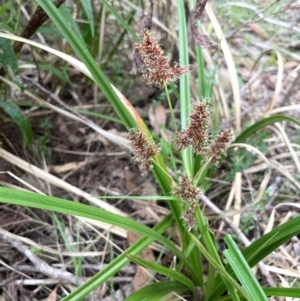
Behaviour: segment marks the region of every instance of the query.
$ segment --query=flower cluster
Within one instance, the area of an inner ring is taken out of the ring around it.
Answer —
[[[172,188],[172,194],[177,196],[185,200],[189,203],[191,203],[198,199],[198,198],[202,193],[201,189],[195,186],[195,184],[191,181],[187,175],[181,175],[179,179],[179,185],[173,185]]]
[[[149,31],[147,29],[143,29],[142,34],[143,34],[143,38],[140,43],[137,44],[136,47],[141,57],[144,62],[146,68],[143,72],[143,77],[147,79],[149,85],[153,84],[158,87],[161,88],[175,81],[182,75],[189,73],[188,67],[180,67],[177,63],[172,67],[170,66],[168,58],[164,55],[164,51],[159,47],[158,40],[151,38]]]
[[[192,180],[191,181],[187,175],[181,175],[179,180],[179,184],[177,185],[173,185],[172,188],[172,194],[177,196],[180,197],[184,205],[187,205],[187,209],[183,211],[181,218],[183,219],[187,227],[192,228],[195,226],[195,213],[194,215],[195,208],[198,203],[198,199],[202,192],[200,188],[196,187]]]
[[[187,129],[179,131],[176,135],[175,140],[175,144],[177,145],[177,149],[181,150],[191,146],[195,152],[200,154],[205,157],[208,157],[209,153],[209,146],[210,136],[208,132],[208,129],[210,117],[212,115],[209,101],[203,99],[198,102],[194,102],[192,112],[189,117],[190,117],[190,123],[187,128]]]
[[[133,161],[139,165],[139,168],[142,176],[146,176],[148,172],[152,167],[152,161],[151,157],[156,155],[160,150],[160,149],[159,145],[152,141],[151,142],[142,131],[138,129],[130,129],[129,132],[129,137],[130,145],[132,152],[134,156]]]
[[[227,129],[222,132],[214,139],[209,133],[209,123],[211,115],[212,115],[210,103],[208,100],[203,99],[197,103],[193,103],[193,108],[192,112],[189,117],[190,119],[190,123],[187,128],[187,129],[179,131],[176,135],[175,140],[176,145],[178,150],[182,150],[188,147],[192,147],[193,151],[203,156],[204,159],[211,157],[213,163],[217,164],[222,155],[225,154],[226,150],[231,142],[233,138],[233,133],[232,129]]]
[[[233,138],[234,134],[233,135],[233,131],[231,128],[223,131],[219,134],[215,140],[211,145],[210,149],[212,161],[212,163],[217,164],[218,161],[225,152],[227,149]]]

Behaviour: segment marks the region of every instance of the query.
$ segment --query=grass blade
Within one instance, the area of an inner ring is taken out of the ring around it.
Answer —
[[[108,1],[104,0],[102,0],[102,1],[110,12],[117,18],[123,27],[124,28],[128,31],[129,34],[133,37],[135,41],[139,41],[139,39],[135,32],[133,30],[128,24],[120,15],[114,8],[113,6],[108,3]]]
[[[230,235],[227,235],[224,239],[228,247],[223,253],[229,262],[236,275],[238,279],[242,284],[245,289],[248,293],[252,300],[263,301],[268,301],[268,300],[262,288],[255,277],[245,259],[235,243]]]
[[[186,265],[190,271],[194,279],[197,279],[196,273],[191,265],[180,250],[169,240],[156,232],[152,229],[145,226],[135,221],[125,217],[102,210],[102,209],[53,197],[41,195],[29,192],[25,192],[3,187],[0,190],[0,202],[36,208],[78,216],[104,222],[108,224],[118,226],[122,228],[139,234],[143,236],[151,237],[152,239],[156,240],[164,245],[177,255]]]
[[[160,274],[164,275],[185,285],[192,291],[195,296],[196,291],[195,290],[195,284],[188,278],[183,274],[175,270],[168,268],[156,263],[148,261],[138,257],[132,256],[131,254],[127,254],[127,257],[136,264],[156,272]]]
[[[71,27],[66,24],[68,24],[59,11],[50,0],[36,0],[39,4],[47,13],[51,19],[63,35],[67,40],[80,59],[86,66],[92,75],[95,81],[98,85],[113,107],[116,112],[120,117],[126,127],[131,128],[138,126],[135,120],[128,111],[127,107],[122,103],[117,95],[111,86],[108,80],[91,55],[86,48],[82,41]]]
[[[186,287],[181,283],[176,281],[160,281],[162,282],[155,283],[147,286],[132,294],[132,295],[125,299],[125,301],[158,301],[162,300],[163,297],[170,293],[175,292],[183,294],[187,291]]]
[[[19,128],[22,134],[25,143],[31,145],[33,140],[33,133],[32,128],[30,123],[23,114],[22,110],[14,103],[12,102],[7,102],[3,100],[0,99],[0,107],[9,115]]]
[[[94,37],[94,29],[95,29],[93,13],[92,8],[91,1],[89,0],[81,0],[81,3],[85,14],[87,18],[89,24],[92,37]]]
[[[248,264],[251,268],[257,264],[272,252],[279,247],[292,238],[300,233],[299,222],[300,224],[300,215],[287,222],[277,227],[271,231],[261,237],[254,242],[249,246],[242,251],[242,253],[246,260]],[[224,292],[226,289],[218,275],[216,282],[220,284],[215,287],[215,291],[209,300],[213,301]],[[233,275],[232,269],[227,265],[225,267],[229,274]]]
[[[106,281],[111,277],[129,262],[128,258],[124,254],[129,253],[133,255],[137,255],[149,245],[153,240],[150,238],[141,238],[126,250],[126,253],[121,254],[117,258],[112,261],[103,269],[91,278],[85,283],[74,291],[69,295],[62,300],[65,301],[80,301],[91,292]],[[157,224],[154,228],[155,232],[162,233],[171,225],[172,220],[171,214],[162,221]]]
[[[179,54],[180,58],[179,61],[180,65],[189,65],[188,45],[187,36],[186,19],[185,14],[184,1],[178,1],[178,16],[179,30]],[[181,128],[184,129],[187,127],[188,121],[188,117],[191,111],[191,104],[190,81],[189,74],[180,77],[180,102],[181,124]],[[191,148],[188,148],[182,151],[182,159],[185,172],[189,177],[193,176],[193,156]]]
[[[268,117],[261,120],[257,122],[245,130],[235,139],[235,143],[245,142],[246,139],[257,131],[269,125],[276,123],[276,122],[287,121],[294,123],[300,126],[300,122],[290,117],[282,115],[273,115],[275,116]]]

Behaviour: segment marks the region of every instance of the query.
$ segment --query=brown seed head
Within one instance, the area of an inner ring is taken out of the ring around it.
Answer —
[[[188,209],[182,213],[181,217],[183,220],[186,227],[190,229],[194,228],[196,224],[194,208],[190,208]]]
[[[164,51],[160,47],[156,39],[152,39],[148,30],[143,28],[142,35],[143,33],[143,38],[140,43],[137,44],[136,47],[144,62],[146,67],[143,73],[143,77],[147,79],[149,85],[153,84],[158,87],[161,88],[175,81],[182,75],[189,73],[188,67],[179,67],[177,63],[172,67],[170,66],[168,58],[164,55]]]
[[[233,135],[233,131],[231,128],[223,131],[218,135],[216,139],[212,144],[210,150],[211,155],[212,159],[212,163],[217,164],[218,160],[224,155],[228,147],[232,141],[233,139],[234,133]]]
[[[210,138],[208,133],[208,129],[209,121],[211,114],[209,101],[202,100],[201,101],[193,103],[193,108],[192,112],[189,117],[190,119],[190,123],[186,129],[178,132],[175,138],[175,144],[177,145],[177,149],[181,150],[191,146],[195,152],[200,154],[205,157],[209,156],[208,155],[208,146]]]
[[[199,197],[202,193],[201,189],[196,186],[193,182],[188,176],[184,174],[180,176],[178,185],[173,185],[172,188],[172,194],[178,196],[183,200],[181,201],[186,201],[190,205],[194,206],[195,201],[197,203]]]
[[[134,153],[133,161],[139,165],[139,168],[142,176],[146,176],[148,172],[152,167],[152,161],[151,157],[156,155],[160,150],[160,149],[159,145],[154,142],[149,140],[143,132],[138,129],[130,129],[129,132],[129,140],[133,155]]]

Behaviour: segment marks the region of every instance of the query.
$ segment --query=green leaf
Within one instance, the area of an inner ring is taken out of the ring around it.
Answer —
[[[206,258],[213,267],[217,270],[218,270],[220,275],[216,276],[216,280],[218,284],[218,282],[225,286],[225,285],[229,292],[232,292],[231,296],[231,300],[239,300],[238,296],[233,288],[235,288],[247,299],[245,300],[249,300],[249,298],[245,291],[243,287],[241,287],[231,275],[224,269],[223,265],[218,262],[220,261],[216,261],[206,249],[202,243],[192,234],[190,234],[192,239],[196,246],[199,250]],[[208,300],[218,300],[211,297],[207,296]]]
[[[218,268],[225,272],[225,269],[216,248],[215,237],[214,233],[209,229],[208,223],[198,205],[195,211],[196,221],[203,241],[206,249],[207,249],[207,253],[203,253],[204,256],[207,256],[208,253],[210,257],[205,257],[209,260],[208,272],[208,276],[206,285],[204,289],[204,294],[209,298],[215,286],[216,274],[216,267],[215,262],[218,263]],[[233,300],[239,300],[238,296],[233,285],[228,278],[230,276],[225,273],[225,277],[222,273],[221,278],[229,291],[231,296]],[[200,245],[198,241],[196,244],[199,249]],[[192,237],[194,241],[194,243],[196,238]],[[209,258],[212,258],[212,262]]]
[[[25,143],[31,145],[33,140],[33,134],[32,130],[31,125],[24,115],[23,114],[23,113],[18,106],[14,103],[10,102],[6,102],[0,99],[0,106],[12,119],[17,125],[19,128],[22,134]]]
[[[179,50],[179,65],[189,65],[188,42],[188,38],[186,22],[184,1],[178,1],[178,18]],[[188,122],[188,118],[191,111],[191,104],[190,81],[189,74],[180,77],[180,110],[181,128],[186,129]],[[189,148],[182,150],[182,161],[186,174],[191,177],[193,176],[193,154],[191,148]]]
[[[117,52],[119,48],[119,47],[123,42],[123,41],[126,36],[127,30],[125,29],[121,32],[119,37],[115,45],[111,45],[112,50],[110,52],[105,60],[105,61],[101,66],[101,67],[104,71],[107,67],[109,63],[110,64],[113,57]],[[129,27],[130,25],[134,19],[134,17],[136,12],[135,10],[131,10],[128,17],[128,21],[124,21],[128,23]],[[117,33],[115,34],[120,34],[118,33]]]
[[[269,125],[276,123],[276,122],[287,121],[294,123],[300,126],[300,122],[290,117],[282,115],[273,115],[275,116],[268,117],[261,120],[257,122],[245,130],[235,139],[235,143],[238,143],[245,142],[245,140],[257,131],[268,126]]]
[[[183,254],[172,242],[155,231],[129,218],[117,215],[99,208],[83,204],[73,202],[53,197],[41,195],[29,192],[25,192],[3,187],[0,190],[0,202],[5,203],[14,204],[36,208],[78,216],[100,221],[113,225],[118,226],[124,229],[140,234],[140,235],[149,237],[161,243],[169,249],[183,261],[191,273],[193,278],[197,278],[196,273],[193,268]]]
[[[299,228],[300,220],[300,216],[298,216],[277,227],[268,233],[264,235],[255,241],[249,246],[243,250],[243,254],[247,261],[251,268],[256,265],[256,264],[270,254],[276,249],[292,238],[300,233],[300,226]]]
[[[67,40],[72,48],[76,53],[80,59],[86,66],[90,72],[98,86],[111,104],[116,112],[120,117],[124,125],[128,128],[133,128],[137,126],[137,122],[131,114],[125,104],[120,100],[107,78],[97,64],[94,59],[88,51],[85,45],[75,32],[72,27],[68,26],[67,22],[60,12],[53,4],[51,0],[36,0],[39,4],[49,16],[54,23],[63,35]]]
[[[300,294],[300,288],[275,288],[271,287],[273,288],[265,288],[263,289],[266,295],[269,296],[278,296],[286,297],[299,298]]]
[[[126,29],[128,32],[133,38],[137,43],[139,41],[139,39],[135,32],[122,17],[114,8],[108,1],[104,0],[102,0],[102,1],[108,9],[116,18],[122,25],[122,27]]]
[[[14,50],[13,49],[9,40],[4,38],[0,38],[0,66],[2,66],[6,72],[10,74],[12,72],[11,71],[15,74],[13,75],[19,74],[18,66],[17,61]]]
[[[190,279],[180,272],[177,271],[163,266],[154,262],[151,262],[135,256],[133,256],[130,254],[125,255],[132,261],[138,265],[146,268],[156,272],[157,273],[164,275],[172,279],[180,282],[190,289],[193,293],[194,295],[196,294],[195,285]]]
[[[83,41],[83,39],[79,28],[77,24],[74,20],[72,14],[70,10],[70,8],[63,4],[63,5],[60,6],[58,10],[60,11],[65,20],[66,24],[66,26],[70,29],[72,28],[76,33],[79,38]]]
[[[137,241],[125,251],[126,253],[123,253],[109,263],[108,265],[78,288],[63,299],[63,301],[80,301],[91,292],[105,282],[111,277],[124,267],[129,261],[125,255],[127,253],[129,253],[133,255],[137,255],[149,245],[153,240],[147,237],[143,237]],[[165,232],[170,226],[173,221],[171,214],[157,224],[153,228],[156,232],[161,233]]]
[[[198,274],[198,278],[195,280],[195,285],[199,287],[203,288],[204,281],[204,277],[207,275],[204,275],[203,268],[203,256],[195,246],[195,243],[190,238],[189,244],[186,249],[185,255],[190,261],[195,268]],[[178,266],[178,271],[179,269],[179,264]]]
[[[199,170],[195,177],[195,182],[197,186],[202,184],[204,181],[208,171],[210,163],[211,163],[211,156],[209,159],[205,161]]]
[[[68,71],[69,71],[67,67],[59,67],[59,68],[55,66],[48,64],[39,64],[39,68],[42,70],[48,71],[52,73],[60,79],[63,81],[61,82],[67,82],[71,87],[73,84],[68,75]]]
[[[202,48],[195,44],[196,54],[196,58],[197,62],[196,66],[198,79],[198,96],[200,99],[209,95],[206,94],[206,89],[205,70],[205,66],[204,59],[202,51]],[[197,0],[196,0],[188,2],[190,3],[190,10],[191,10],[196,6]],[[197,26],[200,27],[200,22],[196,22],[198,23]],[[208,96],[211,97],[211,96],[212,95]]]
[[[91,1],[89,0],[81,0],[81,2],[84,12],[86,15],[88,22],[89,23],[92,37],[94,37],[94,28],[95,28],[93,15]]]
[[[258,282],[251,269],[240,251],[230,235],[227,235],[224,239],[228,247],[228,249],[223,252],[228,261],[236,275],[238,279],[241,283],[251,298],[252,300],[263,301],[268,301],[268,300],[262,288]]]
[[[106,120],[111,121],[118,124],[122,124],[122,120],[121,122],[120,119],[113,117],[109,115],[99,113],[92,111],[80,109],[76,109],[75,111],[83,115],[96,117],[97,118]]]
[[[187,288],[182,283],[175,281],[166,281],[162,282],[158,282],[147,286],[130,295],[130,296],[125,299],[125,301],[158,301],[165,296],[170,293],[175,292],[182,294],[188,292]]]
[[[255,241],[249,246],[242,251],[242,253],[251,268],[257,264],[276,249],[285,243],[293,237],[300,233],[300,226],[299,228],[300,220],[300,215],[279,226],[274,229],[268,233],[264,235]],[[226,289],[218,275],[216,282],[220,284],[214,288],[214,292],[208,301],[213,301],[217,299]],[[234,274],[230,266],[228,265],[225,267],[229,274],[233,275]]]

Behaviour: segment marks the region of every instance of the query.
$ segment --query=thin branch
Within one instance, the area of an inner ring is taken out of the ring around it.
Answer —
[[[77,277],[71,273],[63,270],[52,267],[42,260],[36,255],[25,245],[18,240],[18,236],[14,235],[9,232],[5,230],[0,228],[0,235],[1,239],[2,239],[10,244],[26,257],[26,258],[32,262],[35,267],[37,271],[53,279],[58,279],[62,281],[66,281],[76,286],[81,285],[86,281],[81,277]]]

